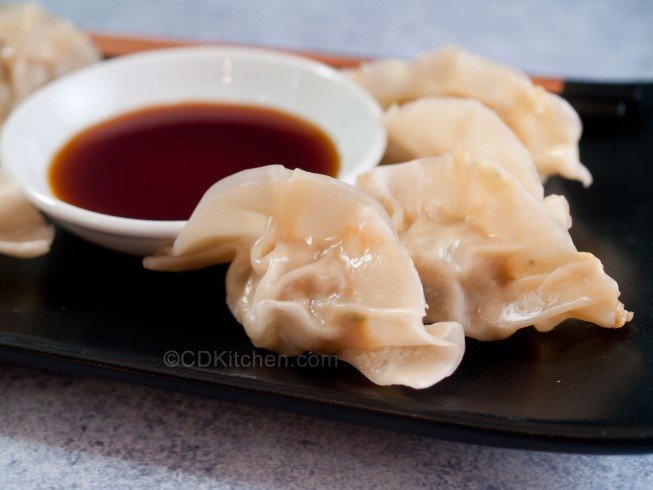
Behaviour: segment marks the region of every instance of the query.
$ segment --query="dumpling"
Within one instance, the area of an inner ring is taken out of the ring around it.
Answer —
[[[503,115],[505,121],[529,150],[536,164],[539,174],[545,178],[555,175],[560,175],[568,179],[580,181],[586,188],[591,184],[593,179],[588,169],[580,163],[578,143],[582,133],[582,127],[578,114],[567,101],[555,94],[550,93],[539,87],[534,88],[540,98],[539,109],[535,112],[520,108]]]
[[[502,165],[519,180],[531,193],[539,198],[543,198],[543,187],[532,159],[528,151],[507,125],[491,110],[476,100],[451,97],[425,97],[415,101],[392,106],[384,113],[383,122],[388,134],[388,147],[386,160],[394,163],[459,151],[467,152],[475,156],[492,160]]]
[[[467,52],[459,46],[449,45],[423,54],[411,60],[385,59],[364,63],[360,67],[349,71],[350,76],[370,92],[386,108],[395,103],[401,103],[427,96],[444,95],[476,99],[499,113],[506,113],[518,106],[523,106],[532,110],[537,110],[539,101],[532,82],[524,73],[517,69]]]
[[[65,20],[47,12],[34,3],[0,5],[0,126],[14,106],[35,90],[50,81],[62,75],[99,60],[99,52],[88,37]]]
[[[334,354],[353,365],[374,382],[381,385],[400,384],[418,388],[428,387],[451,374],[460,362],[464,349],[464,333],[458,323],[448,321],[425,326],[422,321],[425,311],[424,295],[419,278],[408,253],[398,239],[386,212],[371,196],[354,187],[329,177],[277,166],[270,166],[243,171],[221,180],[208,190],[172,247],[144,260],[145,268],[171,271],[198,268],[231,261],[226,278],[228,306],[255,345],[287,355],[298,355],[307,351],[323,354]]]
[[[609,328],[621,327],[633,317],[618,300],[620,294],[616,282],[605,274],[601,262],[591,254],[577,251],[564,223],[544,202],[527,191],[517,179],[496,163],[460,153],[375,168],[359,176],[356,184],[378,199],[389,213],[401,240],[410,252],[422,281],[428,306],[426,322],[436,322],[445,319],[462,323],[467,336],[482,340],[504,339],[519,329],[532,325],[540,331],[547,331],[568,318],[576,318]]]
[[[66,21],[46,12],[35,3],[0,5],[0,130],[11,110],[35,90],[53,79],[98,60],[100,55],[89,38]],[[0,169],[0,253],[24,258],[42,255],[49,251],[54,235],[54,228],[46,223],[42,216],[29,202],[17,183]]]
[[[544,190],[529,152],[505,123],[492,111],[479,102],[472,99],[464,99],[452,97],[425,97],[415,101],[392,106],[384,113],[383,120],[388,136],[388,145],[385,157],[385,163],[405,162],[414,159],[440,155],[444,153],[463,152],[499,163],[522,183],[526,189],[545,203],[567,229],[571,227],[572,220],[569,211],[569,204],[564,196],[552,194],[544,197]]]
[[[0,253],[17,257],[28,258],[39,256],[48,252],[54,237],[54,228],[46,222],[42,216],[27,199],[19,185],[0,168]]]
[[[456,46],[448,46],[419,56],[411,61],[395,60],[384,60],[363,64],[360,68],[349,71],[351,77],[378,99],[384,107],[428,96],[452,96],[477,100],[496,112],[516,134],[531,153],[538,171],[543,178],[558,174],[570,179],[580,180],[586,187],[592,183],[591,175],[579,160],[578,143],[583,129],[578,115],[564,99],[532,84],[531,80],[523,72],[501,63],[471,54]]]

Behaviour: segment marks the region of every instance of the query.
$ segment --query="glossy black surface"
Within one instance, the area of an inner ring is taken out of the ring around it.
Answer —
[[[87,373],[319,416],[466,442],[548,450],[600,453],[653,452],[653,307],[653,199],[650,186],[653,175],[653,86],[645,86],[637,109],[618,119],[609,115],[588,117],[580,154],[594,175],[595,183],[589,189],[557,179],[548,184],[549,192],[564,193],[570,201],[575,224],[571,232],[579,249],[591,251],[601,258],[608,273],[619,282],[626,307],[635,312],[635,320],[622,330],[608,330],[572,321],[545,335],[525,329],[506,341],[491,343],[469,342],[463,363],[452,377],[428,390],[418,391],[400,387],[378,388],[342,362],[336,367],[310,368],[249,366],[233,361],[236,356],[273,355],[253,348],[241,328],[232,318],[224,302],[224,267],[186,273],[159,273],[143,270],[139,259],[105,251],[59,230],[52,253],[36,260],[23,260],[0,257],[0,358],[48,367]],[[164,353],[192,351],[201,365],[211,358],[221,359],[213,366],[189,368],[165,366]],[[231,359],[232,367],[221,365]]]

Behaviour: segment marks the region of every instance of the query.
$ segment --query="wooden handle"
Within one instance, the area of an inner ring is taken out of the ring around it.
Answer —
[[[236,46],[236,44],[230,43],[205,42],[176,39],[164,39],[141,37],[121,36],[99,33],[90,33],[91,37],[105,57],[112,57],[155,49],[184,46],[203,45]],[[351,57],[285,49],[284,51],[304,56],[337,68],[352,68],[371,59]],[[534,84],[541,86],[552,92],[559,94],[563,92],[565,83],[560,79],[536,77],[531,77]],[[251,46],[260,48],[260,46]]]

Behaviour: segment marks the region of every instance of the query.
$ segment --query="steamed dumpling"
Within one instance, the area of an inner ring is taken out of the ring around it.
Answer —
[[[568,179],[580,181],[587,188],[592,182],[592,177],[588,169],[580,163],[578,143],[582,133],[582,127],[578,114],[567,101],[557,95],[546,91],[540,87],[535,87],[536,92],[540,100],[538,111],[531,111],[520,108],[502,115],[506,122],[529,150],[535,162],[540,175],[546,178],[555,175],[560,175]]]
[[[383,119],[388,135],[388,148],[386,160],[393,162],[403,162],[423,157],[436,156],[445,153],[461,151],[498,162],[518,179],[531,193],[539,198],[543,198],[543,187],[532,159],[528,151],[508,126],[491,110],[476,100],[451,97],[426,97],[401,105],[391,106],[384,115]]]
[[[477,100],[496,112],[515,133],[530,152],[540,175],[545,178],[555,174],[581,181],[586,187],[592,183],[591,173],[579,161],[578,147],[582,126],[578,115],[564,99],[532,84],[531,80],[521,71],[501,63],[471,54],[456,46],[448,46],[417,57],[413,61],[385,60],[363,64],[360,68],[350,71],[351,77],[376,97],[384,107],[428,96],[452,96]]]
[[[402,241],[410,252],[422,280],[428,306],[426,322],[446,320],[461,322],[467,336],[482,340],[494,340],[508,337],[518,329],[532,325],[540,331],[547,331],[568,318],[576,318],[609,328],[621,327],[633,317],[618,300],[620,294],[616,282],[605,274],[601,262],[591,254],[577,251],[565,226],[543,201],[529,193],[519,181],[498,164],[463,153],[456,153],[375,168],[358,177],[357,185],[377,198],[389,213]]]
[[[10,255],[15,257],[28,258],[39,256],[48,252],[54,237],[54,228],[46,223],[42,216],[27,199],[19,185],[0,168],[0,254]]]
[[[99,53],[87,36],[73,27],[70,23],[45,11],[36,4],[0,4],[0,129],[13,108],[39,87],[60,76],[98,60]],[[48,252],[54,236],[54,228],[46,223],[42,216],[29,202],[16,182],[0,169],[0,253],[18,257],[35,257]]]
[[[457,46],[447,46],[423,54],[409,61],[392,59],[383,59],[363,64],[358,68],[350,71],[350,75],[377,98],[383,107],[388,107],[394,103],[401,103],[427,96],[444,95],[476,99],[499,113],[507,113],[519,105],[531,110],[537,110],[539,101],[531,80],[522,72],[512,67],[469,53]]]
[[[146,268],[161,270],[180,270],[198,268],[231,261],[226,280],[228,306],[255,345],[287,355],[298,355],[306,351],[336,355],[353,365],[374,382],[381,385],[398,384],[424,389],[451,374],[460,362],[464,349],[464,335],[460,324],[448,321],[424,326],[425,301],[421,283],[408,253],[398,240],[387,214],[373,198],[360,190],[329,177],[276,166],[270,166],[240,172],[217,183],[206,193],[172,248],[144,261]]]
[[[65,20],[47,12],[34,3],[0,5],[0,126],[14,106],[35,90],[53,79],[98,60],[99,52],[88,37]]]
[[[385,158],[386,163],[406,162],[414,159],[440,155],[444,153],[466,152],[473,156],[491,160],[500,164],[521,182],[530,193],[541,199],[567,229],[571,228],[572,221],[569,210],[569,204],[564,196],[552,194],[544,197],[544,190],[529,152],[506,124],[492,111],[476,100],[451,97],[425,97],[415,101],[406,103],[400,106],[394,105],[385,112],[383,119],[388,135],[388,146]]]

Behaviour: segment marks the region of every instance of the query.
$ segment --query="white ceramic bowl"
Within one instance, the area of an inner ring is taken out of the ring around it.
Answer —
[[[157,50],[104,61],[52,82],[31,96],[14,111],[6,122],[0,142],[0,158],[3,165],[24,186],[31,201],[53,220],[81,237],[95,243],[118,251],[147,256],[161,245],[175,238],[186,221],[149,221],[109,216],[73,206],[54,197],[48,184],[47,171],[54,155],[70,138],[92,124],[141,107],[188,101],[227,102],[264,105],[295,114],[321,127],[333,140],[340,154],[341,164],[340,179],[351,183],[356,175],[376,165],[382,157],[386,142],[379,105],[368,94],[339,72],[323,64],[301,57],[265,50],[245,48],[193,47]]]

